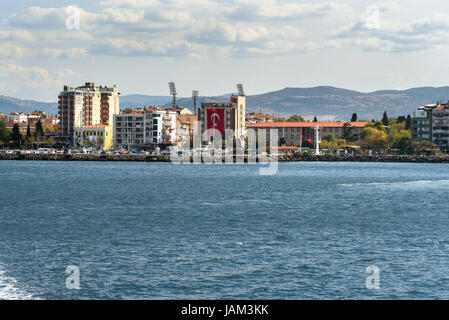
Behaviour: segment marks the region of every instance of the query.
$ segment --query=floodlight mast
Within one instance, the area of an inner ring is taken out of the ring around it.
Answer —
[[[192,91],[193,107],[194,114],[197,114],[197,108],[198,96],[199,92],[197,90],[193,90],[195,91]]]
[[[174,96],[173,97],[172,103],[172,107],[175,108],[177,106],[176,103],[176,98],[177,94],[175,82],[169,82],[170,95]]]
[[[238,94],[240,96],[245,96],[244,90],[243,89],[243,85],[241,84],[237,84]]]

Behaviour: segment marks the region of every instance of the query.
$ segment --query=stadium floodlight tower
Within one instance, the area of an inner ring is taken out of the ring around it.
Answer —
[[[177,106],[176,103],[176,98],[177,94],[175,82],[169,82],[170,95],[174,96],[173,97],[172,103],[172,107],[175,108]]]
[[[241,84],[237,84],[238,94],[240,96],[245,96],[244,90],[243,89],[243,85]]]
[[[197,108],[198,96],[199,92],[196,90],[195,90],[193,91],[192,92],[193,108],[194,114],[197,114]]]

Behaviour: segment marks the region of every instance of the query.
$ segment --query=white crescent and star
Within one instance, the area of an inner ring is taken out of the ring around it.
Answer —
[[[212,122],[214,128],[218,126],[218,122],[220,119],[220,118],[219,114],[215,113],[213,113],[210,118],[211,118]]]

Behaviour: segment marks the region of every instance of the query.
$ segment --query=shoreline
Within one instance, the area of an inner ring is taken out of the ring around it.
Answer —
[[[409,163],[449,163],[449,156],[435,156],[413,155],[373,155],[369,156],[365,155],[342,155],[338,156],[330,155],[321,155],[317,156],[313,155],[296,154],[292,155],[282,155],[278,156],[278,162],[355,162],[386,162]],[[100,162],[102,161],[115,162],[119,161],[124,162],[171,162],[170,156],[144,155],[108,155],[86,154],[0,154],[0,160],[35,161],[95,161]],[[247,162],[247,157],[244,158],[245,162]]]

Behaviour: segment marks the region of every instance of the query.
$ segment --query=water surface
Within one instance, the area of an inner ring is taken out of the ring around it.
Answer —
[[[278,174],[271,176],[260,176],[258,165],[175,165],[168,163],[41,162],[0,161],[0,299],[34,298],[43,299],[359,299],[396,299],[449,298],[449,212],[448,208],[449,164],[356,163],[280,163]],[[79,266],[81,274],[81,290],[67,290],[65,269],[69,265]],[[380,290],[367,290],[365,268],[375,264],[380,270]]]

